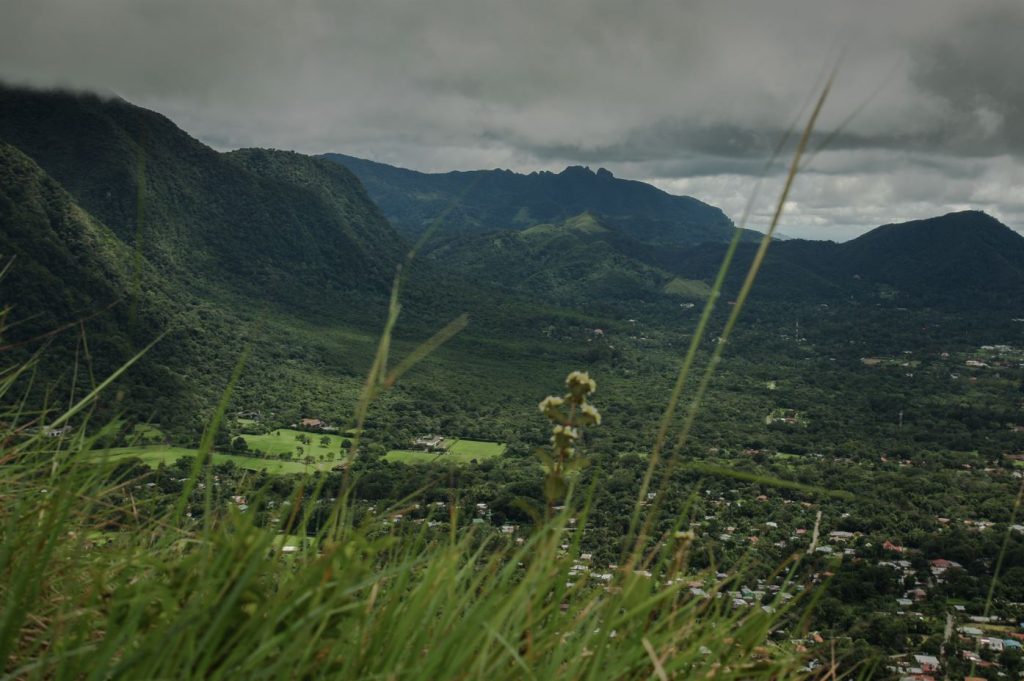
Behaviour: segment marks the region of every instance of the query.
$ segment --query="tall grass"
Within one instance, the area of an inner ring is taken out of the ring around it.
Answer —
[[[772,614],[759,609],[731,610],[729,599],[715,597],[727,584],[706,573],[690,573],[686,562],[691,535],[675,532],[648,564],[650,575],[617,573],[608,582],[569,576],[580,557],[579,536],[569,518],[577,514],[585,521],[587,503],[573,504],[534,531],[521,545],[476,531],[433,534],[427,525],[389,526],[376,519],[346,525],[340,542],[324,536],[307,552],[284,554],[274,531],[255,525],[255,514],[210,512],[199,519],[134,498],[148,477],[127,477],[115,462],[98,463],[84,435],[70,442],[23,429],[15,414],[6,414],[3,436],[7,443],[0,485],[0,646],[6,678],[236,678],[471,679],[776,678],[794,673],[800,661],[786,649],[765,645],[773,628],[800,620],[799,598]],[[191,489],[209,482],[209,470],[196,468],[185,485]],[[707,587],[710,597],[691,596],[688,585],[696,580]],[[448,519],[454,528],[460,510],[453,506]]]

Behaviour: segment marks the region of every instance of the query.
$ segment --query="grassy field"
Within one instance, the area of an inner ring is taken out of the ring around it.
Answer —
[[[160,440],[164,439],[165,435],[161,429],[155,426],[147,424],[135,424],[133,432],[133,437],[141,439]]]
[[[391,450],[383,458],[388,461],[412,464],[420,463],[439,462],[443,460],[447,460],[445,453],[431,452],[427,452],[419,450]]]
[[[668,294],[680,296],[686,298],[704,300],[711,294],[711,288],[707,283],[697,280],[690,280],[677,277],[670,281],[663,287],[663,291]]]
[[[468,463],[474,460],[480,461],[501,455],[507,449],[504,444],[493,442],[460,439],[453,441],[445,453],[428,452],[413,450],[392,450],[385,456],[385,460],[406,463],[448,462],[462,463]]]
[[[231,462],[238,467],[256,471],[266,469],[268,473],[303,473],[315,470],[328,470],[337,462],[320,462],[309,466],[297,461],[288,461],[231,455],[214,452],[212,456],[213,463],[220,464]],[[170,464],[182,457],[195,457],[196,450],[186,448],[162,446],[151,446],[147,447],[135,447],[113,448],[108,451],[111,458],[121,458],[136,457],[152,467],[162,463]]]
[[[282,428],[263,435],[242,435],[251,450],[258,450],[265,453],[275,455],[290,452],[297,455],[296,447],[302,446],[304,453],[318,458],[329,451],[340,456],[341,442],[347,438],[336,434],[323,434]],[[301,434],[310,437],[311,445],[303,445],[295,438]],[[321,446],[320,442],[325,436],[329,439],[330,443],[327,447]]]
[[[309,467],[299,461],[283,461],[278,459],[242,456],[213,452],[212,457],[215,464],[231,462],[239,467],[254,470],[266,470],[270,473],[304,473],[316,470],[328,470],[338,463],[343,436],[306,433],[312,440],[312,445],[302,445],[294,438],[302,432],[289,429],[281,429],[265,435],[250,435],[244,436],[250,448],[274,455],[289,452],[296,453],[296,446],[302,446],[305,454],[316,457],[318,461]],[[453,462],[463,464],[499,456],[506,448],[505,444],[472,440],[452,440],[448,451],[440,454],[413,450],[395,450],[388,453],[384,458],[389,461],[408,463],[422,463],[434,461]],[[154,466],[160,463],[172,463],[181,457],[195,457],[196,450],[186,448],[158,445],[115,448],[108,451],[111,457],[118,458],[137,457],[147,464]],[[332,451],[336,456],[334,460],[320,461],[318,457]],[[327,436],[330,440],[330,447],[322,447],[319,440]]]

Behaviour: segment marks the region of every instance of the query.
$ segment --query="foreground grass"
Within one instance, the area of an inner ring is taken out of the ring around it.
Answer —
[[[730,610],[729,599],[713,597],[725,585],[706,573],[685,574],[686,537],[667,538],[647,562],[651,577],[624,569],[609,586],[568,576],[580,553],[568,528],[568,511],[537,528],[520,547],[480,530],[430,535],[425,525],[404,528],[344,523],[314,539],[315,549],[286,555],[282,548],[302,541],[256,525],[256,514],[229,511],[190,518],[172,495],[166,506],[138,507],[123,502],[143,479],[117,479],[113,460],[98,465],[42,439],[6,449],[0,488],[0,599],[0,649],[7,678],[199,678],[504,679],[777,678],[794,674],[800,662],[789,650],[769,644],[769,632],[798,612],[768,614],[758,609]],[[712,598],[692,597],[686,585],[695,578],[710,586]],[[196,483],[209,474],[197,467]]]

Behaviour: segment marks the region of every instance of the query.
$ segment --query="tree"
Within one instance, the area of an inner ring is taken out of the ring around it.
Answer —
[[[243,453],[249,450],[246,440],[243,437],[239,436],[232,441],[231,446],[231,450],[236,453]]]
[[[329,436],[325,435],[320,438],[320,446],[325,448],[330,446],[331,441]]]

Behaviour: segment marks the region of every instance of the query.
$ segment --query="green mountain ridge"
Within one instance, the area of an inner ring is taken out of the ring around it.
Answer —
[[[62,185],[84,209],[106,224],[124,243],[138,244],[145,257],[163,273],[195,287],[230,290],[300,305],[314,286],[322,296],[333,290],[370,289],[385,293],[397,262],[406,248],[351,174],[334,164],[286,152],[242,151],[223,155],[198,142],[161,115],[118,100],[105,100],[90,94],[35,91],[0,87],[0,139],[20,149]]]
[[[891,299],[901,304],[963,307],[972,305],[1011,307],[1024,298],[1024,237],[980,211],[967,211],[925,220],[880,227],[848,243],[790,240],[771,245],[756,284],[757,299],[772,303]],[[579,305],[593,299],[650,300],[664,293],[697,300],[706,297],[727,249],[725,244],[706,243],[690,247],[650,244],[630,238],[601,217],[586,212],[559,224],[439,240],[428,256],[476,280],[509,289],[548,295],[555,303]],[[726,293],[732,295],[739,287],[758,245],[741,242],[727,281]]]
[[[0,88],[1,195],[0,251],[18,257],[3,284],[5,301],[16,304],[7,323],[19,322],[6,340],[30,338],[104,310],[84,326],[110,369],[163,332],[168,334],[147,362],[152,371],[129,392],[129,399],[169,421],[191,419],[214,401],[228,370],[246,346],[254,349],[239,391],[241,404],[282,404],[294,394],[313,394],[312,403],[325,405],[369,364],[395,269],[408,247],[375,206],[359,178],[335,162],[277,150],[247,149],[221,154],[197,142],[160,115],[124,103],[90,96]],[[654,319],[670,333],[683,333],[689,319],[683,307],[706,298],[726,248],[725,242],[660,243],[661,216],[649,218],[653,231],[637,231],[638,217],[610,216],[592,208],[547,221],[528,220],[504,230],[438,231],[409,269],[395,344],[403,352],[460,314],[469,313],[469,325],[419,378],[409,378],[410,392],[476,409],[475,394],[461,385],[435,389],[443,371],[475,383],[500,375],[512,403],[519,403],[540,365],[597,361],[613,356],[606,344],[578,342],[587,329],[629,327],[630,317]],[[847,244],[793,240],[772,245],[755,289],[754,303],[783,307],[848,301],[910,305],[1018,307],[1024,296],[1024,239],[983,213],[967,212],[904,225],[885,226]],[[502,182],[547,184],[571,181],[586,189],[596,182],[643,193],[659,190],[579,169],[524,177],[502,171]],[[724,295],[734,295],[757,244],[741,242]],[[72,368],[77,336],[72,332],[54,354],[57,374]],[[466,182],[465,173],[441,177],[452,188]],[[673,211],[678,203],[666,194],[660,199]],[[575,206],[568,201],[551,212],[566,213]],[[721,234],[734,234],[731,224],[721,223]],[[478,187],[494,180],[487,170]]]
[[[441,173],[423,173],[344,155],[331,153],[322,157],[347,167],[361,179],[370,195],[400,232],[414,236],[420,234],[440,215],[446,212],[442,231],[457,233],[520,229],[534,225],[559,223],[583,212],[598,214],[609,225],[637,240],[655,243],[692,244],[704,241],[728,241],[732,236],[733,224],[721,210],[691,197],[675,196],[642,182],[617,178],[603,167],[595,172],[584,166],[570,166],[558,173],[545,171],[521,174],[506,170],[487,170]]]

